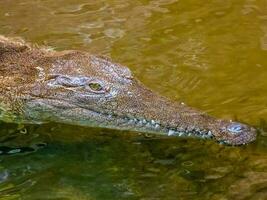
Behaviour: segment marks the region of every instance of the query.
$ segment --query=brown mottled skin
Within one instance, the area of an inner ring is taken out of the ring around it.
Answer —
[[[0,120],[21,123],[43,123],[51,121],[86,126],[94,126],[151,133],[155,133],[172,136],[194,136],[206,138],[212,138],[221,143],[233,145],[246,144],[256,139],[256,130],[244,124],[230,121],[217,119],[187,106],[160,96],[148,89],[133,77],[129,69],[104,58],[94,56],[86,52],[78,51],[66,51],[58,52],[30,45],[18,39],[10,39],[0,36]]]

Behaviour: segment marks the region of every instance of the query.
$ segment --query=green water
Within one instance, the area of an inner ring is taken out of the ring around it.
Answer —
[[[95,54],[107,55],[117,62],[127,65],[144,84],[159,93],[172,99],[181,101],[221,118],[234,119],[248,123],[261,130],[256,142],[247,146],[239,147],[226,147],[212,142],[193,139],[178,139],[141,136],[135,133],[123,132],[101,129],[94,129],[54,124],[20,127],[10,124],[0,124],[0,151],[8,151],[8,148],[25,147],[24,153],[0,156],[0,200],[27,199],[47,199],[61,200],[65,199],[98,200],[136,199],[147,200],[207,199],[216,200],[236,199],[267,200],[267,127],[266,123],[267,113],[267,0],[261,0],[124,0],[23,0],[1,0],[0,5],[0,34],[22,37],[31,42],[53,47],[58,50],[69,49],[77,49],[89,51]]]

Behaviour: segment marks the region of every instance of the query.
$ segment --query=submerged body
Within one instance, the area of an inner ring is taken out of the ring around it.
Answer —
[[[205,138],[212,138],[219,142],[232,145],[246,144],[256,139],[256,132],[254,128],[241,123],[217,119],[195,109],[160,96],[148,89],[132,76],[128,68],[112,62],[105,58],[94,56],[82,51],[66,51],[58,52],[32,46],[20,40],[10,39],[0,36],[0,120],[21,123],[43,123],[52,121],[77,125],[93,126],[162,134],[172,136],[195,136]]]

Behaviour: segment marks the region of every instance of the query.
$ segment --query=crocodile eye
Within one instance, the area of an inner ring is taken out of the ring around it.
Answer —
[[[92,91],[97,92],[102,92],[103,90],[103,86],[102,88],[101,84],[94,82],[90,83],[88,85]]]

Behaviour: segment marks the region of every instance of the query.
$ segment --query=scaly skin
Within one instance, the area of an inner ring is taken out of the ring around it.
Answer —
[[[221,143],[232,145],[246,144],[256,139],[256,132],[254,128],[241,123],[217,119],[187,106],[160,96],[148,89],[133,77],[129,69],[102,57],[97,57],[81,51],[66,51],[58,52],[32,46],[18,39],[10,39],[0,36],[0,120],[19,123],[43,123],[51,121],[77,125],[94,126],[151,133],[155,133],[172,136],[195,136],[205,138],[212,138]]]

